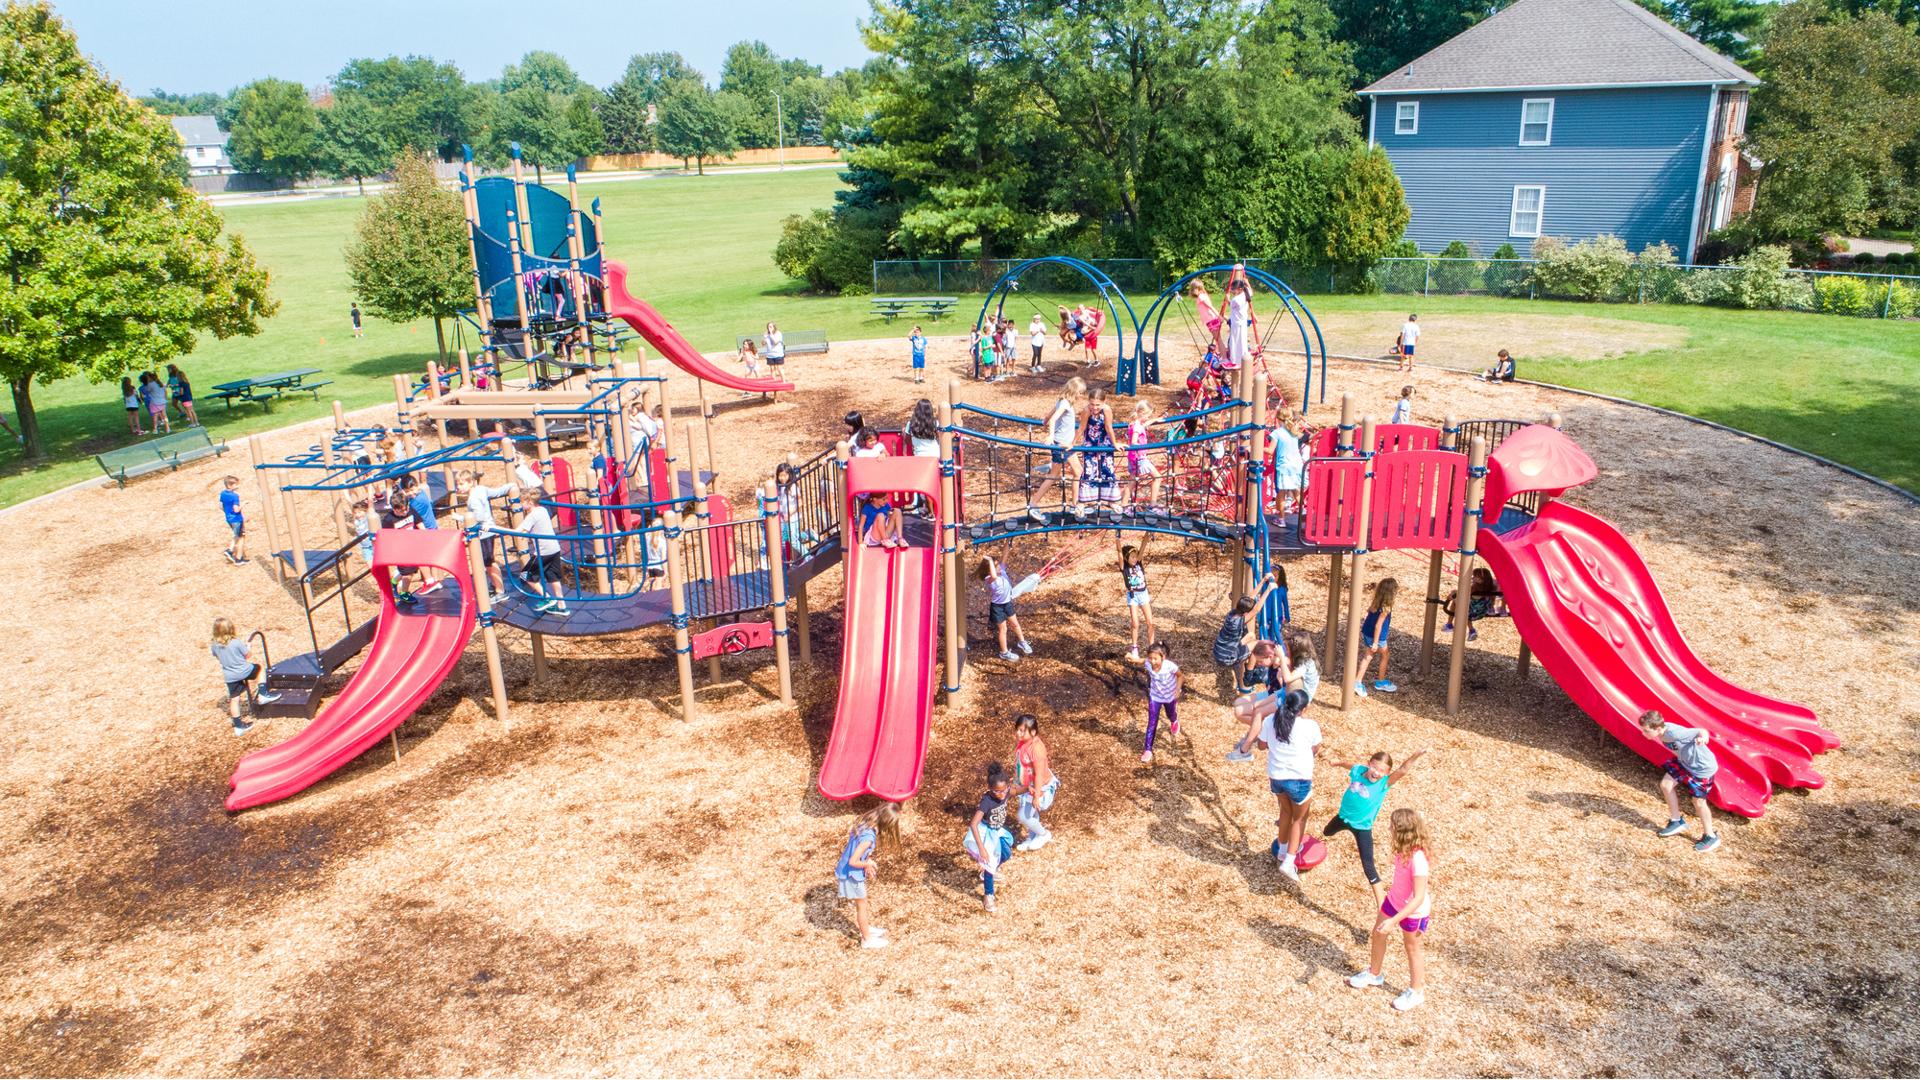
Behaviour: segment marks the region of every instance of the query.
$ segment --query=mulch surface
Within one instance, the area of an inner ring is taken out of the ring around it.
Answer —
[[[1811,704],[1846,745],[1819,759],[1825,790],[1778,793],[1763,820],[1722,818],[1725,846],[1710,857],[1656,836],[1659,773],[1580,714],[1539,668],[1521,678],[1512,624],[1490,619],[1468,653],[1462,714],[1444,717],[1444,674],[1413,676],[1420,558],[1389,552],[1368,558],[1369,580],[1391,572],[1411,587],[1392,646],[1403,691],[1339,711],[1332,677],[1318,709],[1329,758],[1433,748],[1388,803],[1425,810],[1438,834],[1427,1006],[1403,1016],[1386,1007],[1406,975],[1396,946],[1385,992],[1351,992],[1341,980],[1363,962],[1371,899],[1347,840],[1297,888],[1265,856],[1274,809],[1260,765],[1224,762],[1233,724],[1205,653],[1228,601],[1225,553],[1157,537],[1146,546],[1161,633],[1191,675],[1181,730],[1150,769],[1137,761],[1145,713],[1115,573],[1097,558],[1055,579],[1023,604],[1036,655],[1013,667],[990,657],[981,590],[972,590],[973,664],[958,703],[943,706],[903,850],[885,853],[872,895],[891,948],[859,951],[830,873],[855,806],[822,801],[811,784],[835,709],[840,573],[814,582],[814,668],[798,672],[798,711],[781,708],[766,654],[731,657],[692,721],[680,720],[667,631],[548,643],[552,675],[534,684],[526,637],[506,636],[512,729],[491,717],[479,643],[400,735],[301,796],[237,816],[222,811],[226,775],[240,752],[290,737],[299,721],[280,721],[243,740],[228,735],[206,629],[220,613],[268,632],[280,654],[305,647],[305,617],[264,565],[227,566],[215,493],[245,453],[112,489],[79,491],[7,517],[10,672],[0,706],[0,861],[0,1073],[15,1074],[1409,1074],[1912,1074],[1920,1070],[1912,867],[1920,842],[1915,677],[1920,638],[1920,511],[1869,484],[1719,431],[1601,401],[1422,372],[1416,414],[1537,418],[1556,409],[1603,474],[1571,497],[1619,524],[1642,550],[1700,655],[1739,685]],[[720,487],[737,500],[788,450],[809,454],[839,433],[846,408],[899,424],[913,401],[902,343],[851,344],[789,364],[805,389],[777,406],[716,394]],[[957,840],[988,760],[1011,755],[1011,715],[1038,713],[1064,779],[1048,849],[1010,862],[997,916],[985,915]],[[1029,414],[1045,413],[1065,372],[966,389],[971,399]],[[1335,364],[1331,384],[1382,415],[1405,379],[1388,368]],[[1296,620],[1318,629],[1325,606],[1325,560],[1289,563]],[[1524,329],[1451,320],[1462,357],[1528,349]],[[1333,813],[1339,777],[1323,765],[1312,825]],[[303,513],[312,547],[332,538],[328,513],[315,501]],[[960,346],[937,342],[936,378],[961,372]],[[265,436],[277,455],[314,440],[311,429]],[[1018,570],[1046,557],[1038,541],[1010,553]]]

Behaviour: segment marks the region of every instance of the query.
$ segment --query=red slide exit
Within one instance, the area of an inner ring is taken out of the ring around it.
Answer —
[[[753,380],[745,379],[717,367],[691,346],[678,331],[650,305],[631,296],[626,285],[628,271],[621,262],[606,259],[604,266],[607,314],[623,319],[666,359],[696,377],[728,388],[750,392],[791,392],[794,388],[792,384],[781,380]]]
[[[902,549],[865,546],[858,534],[857,510],[843,528],[848,551],[840,694],[818,781],[819,791],[829,799],[846,800],[869,794],[897,802],[915,795],[921,781],[933,709],[938,594],[939,542],[942,520],[938,462],[931,458],[891,457],[854,459],[847,468],[847,506],[855,508],[859,493],[874,491],[920,494],[934,507],[933,544]]]
[[[235,811],[289,797],[320,781],[373,746],[412,715],[452,671],[472,633],[478,615],[465,551],[459,530],[378,530],[374,543],[374,576],[382,593],[382,607],[368,657],[337,698],[290,740],[243,756],[232,774],[226,808]],[[423,596],[420,610],[402,611],[396,609],[388,567],[413,565],[436,568],[452,576],[441,588]]]

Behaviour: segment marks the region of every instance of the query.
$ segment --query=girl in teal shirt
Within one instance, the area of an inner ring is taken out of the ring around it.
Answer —
[[[1348,771],[1344,792],[1338,811],[1323,829],[1323,837],[1329,838],[1342,831],[1351,832],[1355,837],[1363,871],[1373,891],[1376,907],[1382,900],[1382,887],[1375,861],[1372,830],[1391,785],[1401,779],[1414,762],[1431,751],[1424,749],[1412,753],[1396,769],[1391,755],[1385,752],[1374,753],[1365,764],[1335,760],[1334,765]]]

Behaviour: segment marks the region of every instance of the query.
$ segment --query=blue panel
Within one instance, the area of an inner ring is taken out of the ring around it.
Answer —
[[[1426,252],[1437,252],[1452,240],[1463,240],[1482,257],[1510,242],[1523,257],[1531,252],[1532,239],[1508,236],[1514,186],[1540,184],[1547,188],[1542,234],[1577,240],[1612,232],[1635,251],[1662,240],[1684,258],[1698,188],[1711,91],[1706,87],[1435,94],[1379,98],[1375,141],[1386,150],[1405,189],[1412,216],[1406,235]],[[1554,98],[1550,146],[1519,146],[1523,99]],[[1393,134],[1396,102],[1419,101],[1418,133]]]

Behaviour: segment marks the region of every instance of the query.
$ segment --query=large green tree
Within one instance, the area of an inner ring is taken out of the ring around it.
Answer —
[[[441,361],[447,358],[444,322],[473,300],[473,282],[466,221],[461,196],[439,185],[431,159],[411,153],[397,161],[393,188],[369,201],[357,226],[355,239],[345,252],[346,269],[359,298],[374,316],[398,323],[428,316],[433,319]]]
[[[225,111],[228,96],[215,92],[201,92],[181,94],[171,93],[156,88],[151,93],[140,98],[140,102],[162,116],[214,115]]]
[[[158,365],[191,351],[203,330],[221,337],[257,333],[261,319],[274,313],[266,276],[237,236],[222,236],[220,217],[186,186],[179,142],[168,122],[128,97],[81,55],[73,35],[45,3],[9,2],[0,12],[0,278],[0,376],[8,383],[29,458],[45,455],[31,390],[80,373],[97,384]]]
[[[676,51],[632,55],[620,80],[608,88],[598,108],[607,150],[613,153],[642,153],[656,149],[655,128],[658,107],[671,87],[677,83],[702,83],[702,77]]]
[[[377,108],[362,95],[349,95],[337,99],[332,106],[320,111],[319,169],[335,177],[354,179],[360,192],[364,195],[364,178],[385,173],[393,164],[397,152],[388,140]]]
[[[1351,48],[1355,86],[1366,86],[1453,37],[1505,5],[1495,1],[1465,2],[1461,0],[1328,0],[1336,22],[1334,37]]]
[[[1764,163],[1753,212],[1736,222],[1735,232],[1760,242],[1786,241],[1812,247],[1825,232],[1850,233],[1875,226],[1886,217],[1911,221],[1920,198],[1910,161],[1920,127],[1920,34],[1883,11],[1869,10],[1855,16],[1822,0],[1792,0],[1775,13],[1765,48],[1765,80],[1754,96],[1747,148]]]
[[[729,154],[741,147],[737,130],[737,110],[703,85],[695,83],[678,83],[666,95],[659,109],[657,140],[661,151],[696,162],[697,171],[703,174],[705,161],[710,158]]]
[[[457,156],[463,143],[472,142],[481,130],[477,92],[453,64],[437,62],[424,56],[351,59],[331,81],[336,99],[360,95],[378,110],[387,143],[397,148],[412,147],[435,153],[446,161]]]
[[[231,102],[228,151],[238,170],[287,179],[300,179],[313,174],[320,155],[320,125],[318,114],[303,85],[286,80],[268,77],[238,89]]]

